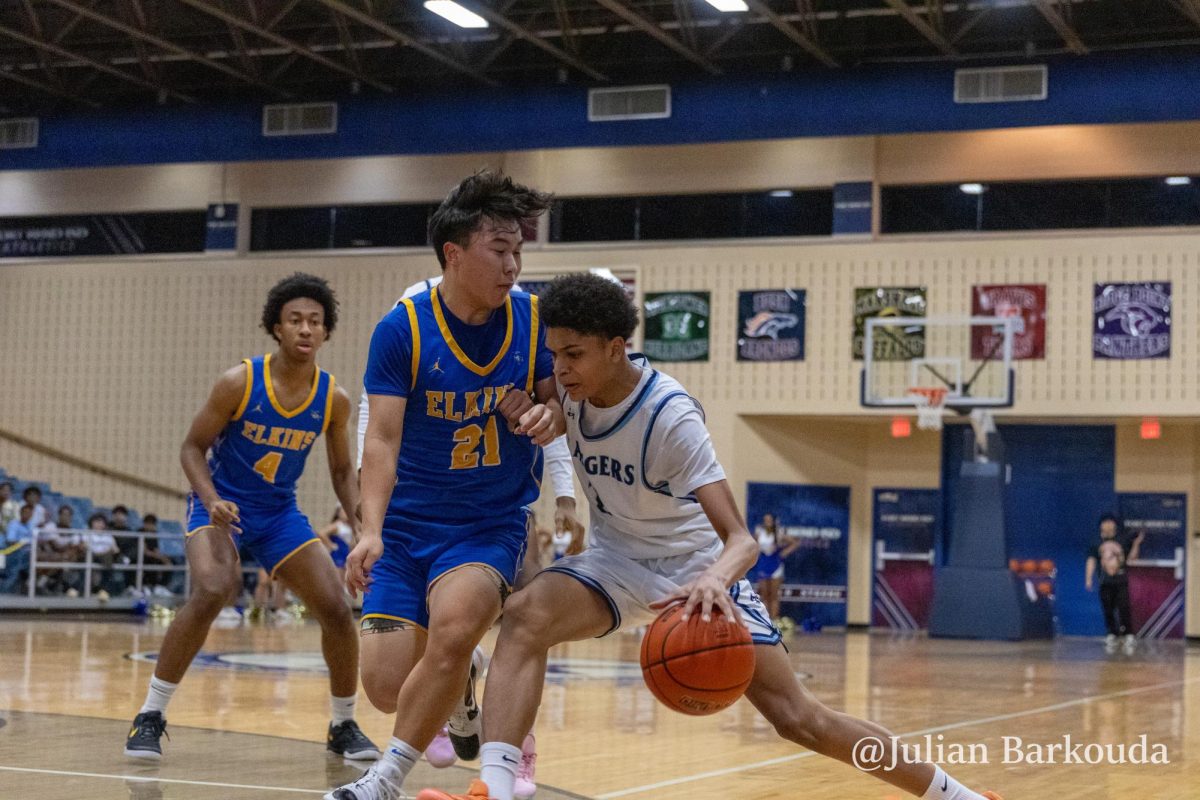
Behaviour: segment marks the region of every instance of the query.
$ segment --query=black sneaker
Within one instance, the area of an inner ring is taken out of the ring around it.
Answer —
[[[475,683],[483,668],[483,651],[477,646],[473,652],[469,677],[462,702],[451,715],[447,723],[447,731],[456,755],[463,760],[474,760],[479,756],[481,729],[480,709],[475,698]]]
[[[361,730],[354,720],[349,720],[335,726],[331,723],[328,730],[327,743],[327,750],[352,760],[377,760],[381,755],[381,751]]]
[[[166,721],[160,711],[150,711],[140,713],[136,716],[126,740],[124,754],[128,757],[149,760],[160,760],[162,752],[160,738],[166,733]]]

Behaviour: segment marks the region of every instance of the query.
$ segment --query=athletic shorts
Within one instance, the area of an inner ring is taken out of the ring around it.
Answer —
[[[406,523],[390,515],[385,522],[383,555],[370,569],[371,582],[363,598],[362,621],[367,625],[372,620],[389,620],[411,624],[427,629],[429,622],[428,596],[433,584],[448,573],[467,566],[480,566],[497,577],[502,599],[510,592],[523,559],[527,533],[528,512],[523,509],[504,518],[498,516],[464,525]]]
[[[607,603],[613,619],[613,626],[601,636],[606,636],[620,629],[648,624],[661,612],[650,609],[649,604],[672,594],[676,589],[697,577],[716,561],[724,546],[718,541],[715,545],[700,551],[673,557],[646,560],[629,558],[599,546],[593,546],[578,555],[564,557],[547,567],[544,571],[561,573],[574,578],[601,596]],[[730,588],[729,594],[739,609],[755,643],[772,645],[781,641],[781,634],[770,621],[766,608],[747,580],[743,579]]]
[[[253,556],[254,560],[274,577],[276,570],[293,555],[304,547],[320,541],[316,536],[307,517],[294,504],[280,508],[267,510],[244,506],[238,502],[240,520],[233,530],[234,544],[239,550],[243,548]],[[195,494],[189,494],[188,503],[187,538],[203,531],[214,529],[206,509]]]
[[[344,567],[346,559],[351,551],[350,545],[338,535],[331,538],[335,548],[329,552],[335,565],[339,568]]]

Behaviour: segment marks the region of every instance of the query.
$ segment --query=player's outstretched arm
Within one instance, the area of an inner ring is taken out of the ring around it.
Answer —
[[[348,394],[340,387],[336,387],[332,403],[331,416],[326,434],[326,447],[332,485],[354,532],[355,542],[359,534],[359,525],[356,515],[359,500],[355,469],[350,455],[348,439],[348,430],[351,406]]]
[[[751,536],[735,502],[727,481],[721,480],[696,488],[695,495],[714,529],[725,545],[722,554],[712,566],[693,581],[683,586],[675,593],[652,604],[651,608],[660,608],[680,600],[685,600],[685,618],[698,608],[704,621],[710,621],[713,607],[717,607],[728,619],[740,621],[740,616],[729,594],[729,588],[739,581],[757,561],[759,550],[757,541]]]
[[[383,552],[382,527],[387,506],[395,485],[397,464],[403,431],[403,423],[407,400],[401,396],[371,394],[369,398],[370,407],[369,422],[365,437],[360,482],[362,523],[359,541],[346,560],[346,584],[352,594],[368,590],[370,569]]]
[[[239,521],[237,504],[223,500],[216,491],[206,459],[208,450],[240,408],[245,397],[249,378],[247,365],[243,363],[225,372],[215,384],[206,403],[194,418],[181,448],[180,457],[183,469],[193,490],[207,509],[212,523],[218,525],[227,525]]]

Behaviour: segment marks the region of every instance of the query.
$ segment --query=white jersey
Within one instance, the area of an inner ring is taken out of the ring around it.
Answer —
[[[715,455],[699,403],[674,379],[649,367],[642,355],[632,355],[630,359],[644,371],[636,387],[626,399],[611,408],[601,408],[563,396],[568,441],[577,474],[591,501],[591,543],[633,559],[653,559],[693,553],[720,541],[693,492],[698,488],[725,479],[725,474]]]

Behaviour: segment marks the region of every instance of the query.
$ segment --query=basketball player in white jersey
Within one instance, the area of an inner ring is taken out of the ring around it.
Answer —
[[[484,655],[482,649],[477,647],[472,660],[471,679],[462,703],[424,753],[429,764],[437,768],[451,767],[459,757],[470,760],[478,756],[480,724],[474,689],[474,680],[483,669]],[[584,529],[577,519],[571,458],[564,435],[543,448],[545,471],[549,474],[556,497],[555,522],[556,536],[567,540],[564,544],[567,554],[582,552],[584,542]],[[521,746],[522,753],[517,773],[515,795],[523,800],[533,796],[535,790],[536,741],[531,727]],[[531,578],[540,564],[539,544],[536,536],[530,536],[527,542],[524,565],[518,579],[518,587]],[[369,416],[368,396],[364,387],[360,401],[357,431],[358,465],[360,471]],[[400,305],[403,300],[428,291],[442,282],[442,276],[438,275],[413,284],[406,289],[395,305]],[[513,284],[512,291],[523,291],[519,284]]]
[[[756,646],[755,674],[746,695],[783,738],[860,768],[924,800],[999,800],[995,793],[973,793],[930,763],[906,763],[886,729],[825,707],[799,683],[765,607],[743,576],[755,563],[760,549],[741,516],[710,441],[700,406],[676,380],[651,368],[641,356],[627,356],[625,345],[637,324],[637,311],[621,288],[595,275],[578,274],[557,279],[539,301],[566,419],[568,444],[591,507],[591,542],[586,552],[556,561],[508,600],[489,674],[483,719],[482,775],[462,797],[427,788],[417,800],[512,800],[519,744],[540,703],[548,651],[559,643],[606,636],[617,630],[649,623],[664,606],[683,601],[686,616],[697,612],[708,622],[715,610],[746,625]],[[855,748],[862,739],[878,743],[877,762],[863,763],[866,748]]]

